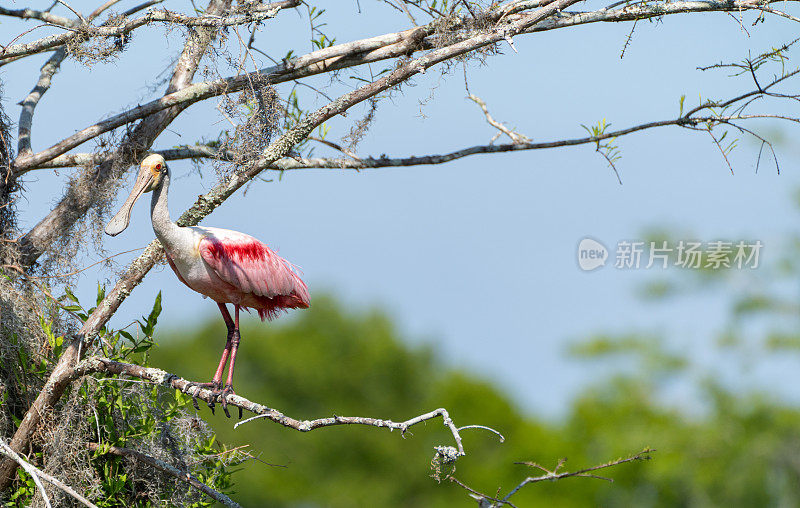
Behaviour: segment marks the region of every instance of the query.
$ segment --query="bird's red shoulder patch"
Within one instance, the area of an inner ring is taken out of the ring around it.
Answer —
[[[206,237],[209,241],[209,253],[213,255],[216,259],[227,259],[256,261],[260,261],[266,259],[270,253],[268,248],[260,242],[254,239],[250,241],[227,241],[212,237]]]

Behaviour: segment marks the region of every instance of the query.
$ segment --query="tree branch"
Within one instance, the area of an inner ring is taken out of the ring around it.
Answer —
[[[27,155],[32,153],[31,144],[31,133],[34,110],[42,96],[49,89],[53,75],[58,71],[60,66],[67,54],[66,49],[62,47],[55,51],[45,64],[41,68],[39,80],[28,96],[21,102],[22,108],[18,124],[18,154],[23,155]]]
[[[531,142],[529,138],[514,131],[506,127],[503,123],[499,122],[492,117],[489,112],[486,104],[480,97],[468,92],[468,98],[477,104],[481,109],[487,122],[488,123],[502,133],[509,137],[514,144],[522,144]]]
[[[228,507],[235,508],[241,508],[241,506],[226,495],[211,488],[189,473],[184,472],[169,464],[154,457],[145,454],[133,449],[113,446],[105,444],[91,443],[86,443],[87,448],[91,451],[102,454],[111,454],[131,459],[142,462],[160,470],[188,484],[193,488],[207,495],[216,501]]]
[[[535,468],[545,472],[545,474],[533,477],[529,476],[512,489],[502,498],[492,497],[473,489],[450,475],[448,479],[468,491],[473,498],[477,500],[481,508],[498,508],[503,505],[515,506],[509,499],[526,485],[546,481],[555,481],[572,477],[582,477],[600,479],[609,481],[613,479],[592,474],[593,472],[631,462],[651,460],[650,454],[656,450],[646,448],[633,455],[606,462],[602,464],[572,472],[558,472],[565,463],[567,459],[560,459],[554,469],[550,470],[534,462],[516,462],[520,464]]]
[[[501,40],[551,15],[560,9],[575,3],[580,0],[559,0],[501,29],[493,29],[462,42],[433,51],[405,65],[386,76],[342,97],[305,118],[291,131],[291,135],[284,135],[271,145],[263,159],[253,164],[249,170],[234,176],[232,181],[224,187],[219,186],[206,197],[201,197],[186,217],[184,226],[195,224],[261,170],[289,152],[290,148],[303,139],[315,128],[328,119],[345,111],[352,106],[400,83],[431,66]],[[73,223],[87,211],[95,198],[94,193],[82,189],[80,202],[75,198],[76,190],[74,184],[54,210],[20,240],[24,265],[31,265],[54,239],[70,229]],[[140,146],[149,147],[156,135],[162,131],[174,116],[166,117],[162,122],[157,115],[155,121],[152,116],[137,126],[132,136],[143,129],[158,131],[146,136],[147,144],[138,144],[130,147],[125,143],[127,150],[118,149],[118,155],[101,165],[92,181],[97,185],[112,177],[109,173],[112,159],[121,166],[123,161],[130,161],[143,152]],[[186,106],[185,101],[169,102],[168,98],[191,91],[196,87],[189,86],[179,92],[168,95],[155,102],[168,101],[153,109],[158,111],[173,104],[180,104],[180,108],[170,110],[176,115]],[[46,160],[66,151],[63,147],[53,150],[52,155],[44,156],[37,154],[24,159],[23,165]],[[319,62],[311,67],[317,67],[325,63]]]
[[[4,440],[0,439],[0,453],[9,457],[22,467],[26,471],[30,474],[40,491],[46,506],[51,507],[50,502],[45,490],[40,481],[40,478],[62,490],[84,505],[90,508],[99,508],[73,489],[58,479],[42,471],[34,466],[24,459],[8,446]]]
[[[145,9],[156,4],[161,3],[166,0],[149,0],[149,1],[129,9],[122,14],[124,16],[128,16]],[[120,0],[110,0],[99,7],[90,15],[90,19],[96,18],[101,13]],[[0,58],[0,67],[21,59],[39,53],[31,53],[5,59]],[[65,18],[62,19],[67,19],[67,22],[74,22]]]
[[[756,10],[763,11],[764,5],[773,3],[777,0],[732,0],[707,0],[701,1],[686,0],[641,4],[627,6],[617,9],[602,9],[590,12],[565,12],[559,17],[550,19],[525,31],[528,33],[544,31],[597,22],[613,22],[632,21],[662,16],[677,14],[707,12],[740,12],[750,10]],[[794,3],[799,0],[786,0],[790,3]]]
[[[236,191],[261,172],[266,167],[288,154],[297,143],[306,138],[311,131],[328,119],[369,98],[401,82],[433,65],[502,39],[510,33],[514,34],[580,0],[558,0],[516,22],[501,32],[496,29],[469,40],[431,52],[416,60],[410,61],[386,76],[346,94],[304,118],[267,147],[260,158],[242,171],[221,182],[208,193],[199,197],[193,206],[181,215],[177,222],[180,226],[196,225]],[[131,263],[130,268],[89,317],[61,356],[46,384],[24,416],[11,442],[11,447],[16,450],[25,449],[42,417],[60,398],[71,381],[81,353],[90,346],[94,338],[134,287],[138,284],[163,253],[160,243],[155,241],[148,246],[143,254]],[[11,481],[16,464],[7,460],[0,464],[0,491],[5,490]]]
[[[273,17],[281,10],[299,5],[299,0],[287,0],[265,5],[261,9],[246,13],[223,16],[207,13],[202,16],[194,17],[166,10],[153,10],[140,17],[132,19],[126,19],[117,26],[107,26],[97,27],[87,24],[76,24],[71,19],[68,24],[56,24],[72,30],[64,33],[48,36],[32,42],[6,46],[0,49],[0,61],[21,56],[26,56],[62,46],[79,39],[85,40],[94,37],[116,37],[127,34],[141,27],[154,22],[160,22],[177,24],[189,27],[199,27],[216,28],[260,22]]]
[[[526,142],[499,144],[476,145],[447,153],[399,158],[360,156],[351,155],[352,158],[310,158],[288,157],[279,159],[267,166],[259,166],[260,169],[280,171],[310,169],[340,169],[355,170],[442,164],[474,155],[557,148],[592,144],[646,130],[668,126],[691,127],[702,124],[727,124],[741,130],[733,121],[769,118],[800,123],[800,119],[789,117],[756,114],[748,115],[689,117],[685,116],[674,119],[649,122],[595,136],[590,136],[542,142]],[[219,150],[207,145],[194,145],[154,151],[152,153],[161,154],[167,161],[191,159],[213,159],[227,161],[234,161],[234,153],[228,150]],[[104,159],[103,155],[84,153],[63,155],[43,164],[35,169],[46,169],[95,164]]]
[[[155,139],[184,108],[179,107],[167,110],[144,120],[124,139],[115,152],[115,158],[107,161],[99,166],[95,175],[90,175],[89,182],[83,181],[82,193],[73,192],[67,195],[37,227],[44,227],[45,234],[35,239],[23,238],[19,245],[21,257],[31,264],[58,235],[66,233],[75,221],[84,215],[95,198],[92,185],[102,184],[102,180],[112,178],[116,161],[131,161],[150,146]],[[89,345],[103,325],[93,328],[87,328],[87,324],[101,322],[105,324],[113,312],[107,314],[95,310],[77,336],[64,351],[45,385],[19,425],[9,446],[16,451],[24,450],[40,421],[43,408],[51,408],[59,399],[71,381],[71,371],[80,358],[84,345]],[[217,31],[208,28],[199,28],[189,34],[170,81],[167,94],[188,85],[191,81],[202,57]],[[13,479],[17,464],[10,460],[0,461],[0,491],[6,490]],[[220,15],[229,9],[231,0],[210,0],[205,14]],[[160,246],[148,249],[145,253],[161,255]],[[127,294],[126,292],[113,306],[115,310]],[[153,257],[147,269],[142,272],[142,277],[157,258]],[[76,198],[80,200],[81,207],[73,208]],[[106,297],[104,310],[111,310]]]
[[[302,57],[259,71],[195,84],[87,127],[45,150],[36,154],[16,157],[14,164],[15,177],[23,174],[32,168],[69,150],[103,133],[165,109],[179,105],[185,106],[212,97],[241,90],[255,80],[262,80],[273,85],[317,74],[397,57],[421,49],[429,49],[435,46],[434,42],[428,39],[433,30],[430,26],[418,28],[334,46],[310,53]],[[603,10],[587,13],[563,13],[549,21],[532,23],[516,33],[528,33],[602,21],[622,21],[689,12],[760,10],[764,3],[758,0],[680,1],[661,4],[625,7],[614,10]],[[496,27],[491,32],[506,31],[500,39],[509,39],[514,31],[512,22],[507,29]],[[513,17],[519,22],[525,16],[517,14]],[[463,40],[475,40],[474,36]]]
[[[440,408],[402,422],[395,422],[391,420],[366,417],[335,416],[310,420],[299,420],[286,415],[277,410],[249,400],[236,394],[228,394],[224,396],[225,404],[255,413],[256,417],[239,422],[236,426],[244,424],[256,419],[265,418],[286,427],[302,432],[309,432],[319,428],[344,425],[360,425],[398,430],[403,436],[411,426],[436,418],[442,418],[443,423],[452,434],[459,457],[465,455],[459,430],[454,424],[445,408]],[[193,397],[212,404],[220,401],[219,395],[208,389],[200,387],[195,383],[157,368],[147,367],[119,362],[100,357],[91,357],[81,362],[75,370],[83,375],[95,372],[106,373],[121,376],[129,376],[148,381],[175,389]]]
[[[38,473],[40,472],[37,468],[24,459],[13,450],[2,440],[0,440],[0,451],[4,455],[8,457],[25,470],[30,475],[42,497],[43,502],[46,508],[51,508],[52,506],[50,500],[44,487],[42,484]]]
[[[57,25],[64,27],[74,27],[76,24],[75,20],[48,12],[26,8],[20,9],[8,9],[0,6],[0,15],[19,18],[22,19],[34,19]]]
[[[22,108],[20,115],[18,131],[18,154],[31,154],[31,137],[32,123],[34,111],[41,98],[49,89],[53,75],[58,72],[61,64],[67,56],[67,47],[59,47],[42,67],[39,80],[31,92],[21,104]],[[109,8],[121,0],[109,0],[89,14],[88,21],[92,21]],[[77,27],[80,23],[73,20],[67,20]]]
[[[19,177],[34,167],[54,158],[83,143],[108,131],[169,108],[180,106],[184,108],[199,101],[224,94],[238,91],[255,81],[271,84],[277,84],[329,71],[376,60],[366,59],[355,63],[349,61],[328,62],[337,59],[324,58],[316,53],[328,56],[330,47],[300,58],[304,62],[311,62],[303,65],[293,63],[282,64],[259,71],[190,85],[176,91],[170,91],[162,97],[118,114],[81,130],[39,153],[19,156],[13,161],[14,177]],[[402,43],[389,45],[394,50],[381,52],[379,57],[372,57],[377,60],[396,57],[407,52],[412,42],[422,36],[422,28],[410,32],[402,38]],[[347,45],[353,51],[360,51],[361,43]]]

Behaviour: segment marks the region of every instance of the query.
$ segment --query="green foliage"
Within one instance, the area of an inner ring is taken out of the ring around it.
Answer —
[[[589,134],[593,138],[597,138],[595,142],[596,148],[596,152],[601,154],[606,160],[609,166],[614,172],[620,183],[622,183],[619,176],[615,163],[621,159],[621,152],[618,145],[615,144],[616,137],[604,138],[611,123],[607,123],[605,118],[595,125],[589,127],[585,125],[581,125]]]
[[[93,375],[76,386],[70,403],[61,409],[61,417],[67,420],[66,436],[60,436],[61,446],[74,447],[76,456],[67,461],[71,468],[50,472],[63,479],[74,477],[92,477],[92,485],[84,486],[85,494],[100,507],[136,506],[145,507],[161,504],[160,500],[187,506],[211,506],[212,502],[183,483],[171,478],[159,478],[158,473],[109,452],[111,446],[137,449],[167,462],[176,462],[216,490],[227,491],[231,485],[231,465],[238,463],[238,459],[229,460],[226,450],[196,417],[187,414],[192,410],[191,398],[156,385],[148,385],[111,376]],[[104,355],[114,360],[146,365],[161,310],[161,296],[159,292],[149,314],[137,322],[138,330],[135,334],[125,330],[103,329],[97,340]],[[50,321],[40,316],[39,324],[50,348],[49,353],[34,360],[30,359],[23,348],[18,348],[20,365],[30,365],[26,375],[45,377],[54,366],[64,347],[64,337],[54,335]],[[32,478],[21,469],[6,506],[27,506],[38,494]],[[73,293],[68,288],[59,300],[63,308],[84,322],[94,309],[84,309]],[[44,461],[45,469],[54,459],[37,450],[35,457],[38,462]],[[97,451],[90,453],[86,450],[86,442],[98,443]],[[98,287],[97,302],[101,302],[105,295],[104,287]],[[172,485],[160,492],[153,485]],[[164,447],[171,451],[166,457]]]

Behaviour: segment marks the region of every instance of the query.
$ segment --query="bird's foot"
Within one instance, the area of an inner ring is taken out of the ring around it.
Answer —
[[[212,399],[207,404],[214,414],[214,394],[219,391],[221,384],[218,382],[188,382],[185,392],[191,395],[194,408],[199,411],[200,409],[197,399],[197,394],[200,388],[212,390]],[[193,392],[189,392],[192,388],[196,388]]]
[[[235,394],[234,390],[231,384],[227,384],[223,389],[215,392],[217,398],[219,399],[223,409],[223,411],[228,418],[230,418],[230,415],[227,406],[228,405],[227,398],[228,395]],[[239,414],[239,419],[241,420],[243,415],[242,408],[240,407],[238,408]]]

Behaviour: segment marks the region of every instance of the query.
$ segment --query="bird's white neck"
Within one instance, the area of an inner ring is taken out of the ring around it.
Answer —
[[[169,171],[161,177],[163,180],[161,185],[153,191],[151,203],[151,218],[154,231],[157,237],[168,251],[170,246],[175,245],[180,235],[180,227],[170,219],[168,205]]]

